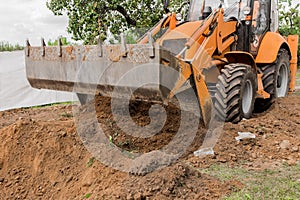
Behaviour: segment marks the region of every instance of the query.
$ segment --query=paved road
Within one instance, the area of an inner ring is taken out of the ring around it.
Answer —
[[[42,105],[51,103],[60,102],[73,101],[73,93],[60,92],[56,91],[42,90],[35,89],[30,86],[26,78],[24,51],[18,51],[16,52],[6,52],[0,53],[0,111],[5,110],[16,108],[27,107],[31,106]],[[74,100],[78,100],[75,96]]]

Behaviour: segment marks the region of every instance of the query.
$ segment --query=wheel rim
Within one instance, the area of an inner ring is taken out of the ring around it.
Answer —
[[[242,100],[242,107],[243,113],[248,113],[250,111],[252,103],[253,91],[253,86],[250,80],[247,80],[245,84]]]
[[[276,94],[277,92],[277,97],[282,97],[286,96],[288,87],[288,80],[289,75],[288,68],[286,64],[282,64],[279,69],[278,74],[277,81],[277,85],[276,90],[277,90]]]

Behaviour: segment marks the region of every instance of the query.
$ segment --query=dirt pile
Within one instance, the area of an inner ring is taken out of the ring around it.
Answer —
[[[300,97],[295,95],[287,98],[278,100],[272,109],[265,113],[256,114],[252,119],[242,121],[238,124],[225,123],[223,134],[215,148],[215,156],[208,156],[203,159],[193,157],[191,154],[180,158],[174,165],[155,171],[144,176],[135,176],[109,168],[98,162],[93,157],[86,149],[78,135],[74,124],[72,105],[40,108],[36,109],[19,109],[0,113],[0,199],[82,199],[86,198],[93,199],[174,199],[178,198],[195,199],[216,199],[244,187],[240,182],[232,180],[227,182],[223,182],[213,177],[201,173],[194,167],[206,167],[212,164],[221,163],[227,163],[231,165],[238,165],[242,164],[249,168],[258,169],[268,168],[279,163],[285,162],[292,165],[300,160]],[[122,132],[114,130],[111,115],[105,106],[98,109],[98,120],[106,124],[114,141],[124,148],[131,149],[141,152],[148,152],[167,143],[178,127],[169,125],[159,136],[145,140],[132,138],[126,141]],[[242,141],[236,141],[237,132],[250,132],[256,135],[256,138]],[[199,125],[198,135],[195,139],[194,145],[202,141],[201,133],[205,130]],[[141,123],[149,123],[146,118],[136,118]],[[105,99],[99,100],[103,105],[108,103]],[[197,145],[192,146],[188,152],[192,151]]]
[[[1,199],[81,199],[90,195],[92,199],[109,199],[113,198],[130,199],[143,199],[150,197],[155,199],[168,198],[172,199],[179,198],[184,196],[188,198],[216,198],[228,193],[241,187],[239,183],[234,181],[226,183],[223,183],[216,179],[200,173],[181,161],[174,165],[154,172],[141,177],[132,175],[111,169],[94,160],[90,154],[85,148],[77,135],[73,120],[71,116],[72,112],[71,106],[58,106],[54,108],[24,109],[3,112],[0,128],[0,183]]]

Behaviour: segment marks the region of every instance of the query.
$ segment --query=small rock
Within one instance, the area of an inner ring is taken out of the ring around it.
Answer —
[[[3,183],[5,179],[4,178],[0,178],[0,183]]]
[[[43,196],[43,193],[39,192],[35,194],[38,196]]]
[[[89,182],[84,183],[82,186],[85,187],[89,187],[93,184]]]
[[[265,139],[267,138],[267,135],[263,135],[262,138]]]
[[[218,161],[222,163],[226,163],[228,161],[224,158],[219,158]]]
[[[246,139],[254,139],[257,137],[255,135],[249,132],[238,132],[238,135],[240,135],[234,138],[238,141]]]
[[[292,159],[290,160],[288,160],[287,163],[291,166],[295,165],[296,164],[296,160]]]
[[[236,157],[236,154],[231,153],[227,154],[232,157]]]
[[[133,198],[135,199],[133,200],[141,200],[143,197],[143,195],[139,192],[135,194]]]
[[[6,184],[5,187],[10,187],[12,184],[12,182],[10,182]]]
[[[170,192],[168,188],[167,188],[163,190],[162,193],[162,194],[166,196],[170,196]]]
[[[132,200],[133,198],[132,194],[129,193],[126,198],[128,200]]]
[[[281,145],[279,145],[281,149],[289,149],[290,145],[290,144],[289,140],[284,140],[279,144]]]
[[[71,182],[73,180],[73,176],[71,176],[73,175],[69,176],[66,182],[67,183]]]
[[[210,148],[202,148],[194,152],[194,156],[198,157],[202,157],[208,155],[214,155],[214,151],[213,148],[209,147]]]
[[[299,148],[295,146],[294,148],[293,146],[291,151],[294,153],[299,151]]]

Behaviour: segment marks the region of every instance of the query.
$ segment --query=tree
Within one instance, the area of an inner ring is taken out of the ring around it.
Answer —
[[[292,0],[281,0],[279,3],[279,13],[280,17],[279,22],[279,31],[281,34],[286,36],[296,34],[296,35],[300,35],[300,10],[299,12],[300,7],[300,3],[295,3],[293,4]],[[300,42],[299,40],[298,47],[298,66],[300,63],[300,58],[299,60],[300,52]]]
[[[58,44],[58,39],[53,40],[53,42],[50,38],[47,43],[48,46],[57,46]],[[72,45],[72,43],[68,41],[66,37],[62,37],[60,38],[62,45]]]
[[[68,32],[72,34],[74,40],[82,40],[86,43],[92,43],[98,35],[102,40],[106,39],[107,33],[118,34],[132,28],[139,29],[147,29],[151,27],[161,19],[164,13],[163,4],[162,0],[145,0],[141,1],[133,0],[128,1],[120,0],[109,0],[111,1],[103,0],[49,0],[47,3],[47,7],[56,15],[61,15],[65,14],[69,17]],[[175,2],[177,3],[183,2],[185,0],[180,0]],[[174,3],[169,6],[175,6],[175,3]]]
[[[7,51],[16,51],[23,50],[24,48],[24,47],[18,44],[13,45],[6,41],[0,41],[0,52]]]
[[[74,40],[83,40],[86,44],[93,43],[98,36],[103,40],[107,38],[107,34],[108,32],[114,35],[118,35],[122,32],[129,31],[130,37],[134,37],[132,32],[137,32],[137,30],[147,30],[159,21],[166,11],[163,7],[163,3],[167,1],[171,2],[168,10],[175,11],[180,7],[182,3],[188,0],[179,0],[175,1],[165,0],[142,0],[144,1],[133,0],[127,1],[121,0],[47,0],[47,7],[56,15],[67,15],[69,19],[68,32],[72,34]],[[300,30],[299,2],[294,6],[291,0],[279,0],[280,22],[280,33],[284,35],[295,34],[299,34]]]

